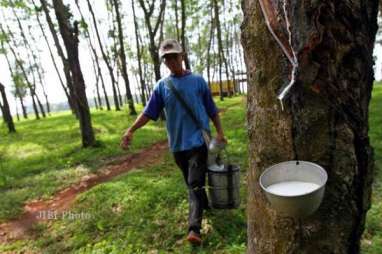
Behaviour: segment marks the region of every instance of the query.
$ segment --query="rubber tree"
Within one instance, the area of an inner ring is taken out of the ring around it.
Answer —
[[[65,76],[67,87],[69,91],[69,100],[68,102],[70,107],[72,111],[76,116],[78,119],[78,105],[76,104],[76,100],[74,97],[74,90],[72,76],[70,69],[69,62],[67,57],[64,53],[64,51],[61,45],[55,26],[51,17],[47,1],[45,0],[40,0],[41,6],[42,9],[45,15],[47,23],[56,47],[57,51],[58,54],[63,64],[63,69]],[[34,0],[31,1],[36,5],[34,1]]]
[[[39,113],[35,97],[36,95],[34,86],[30,80],[26,67],[24,66],[25,62],[22,59],[19,53],[14,48],[16,44],[15,39],[12,33],[9,28],[9,26],[7,26],[7,31],[5,31],[1,23],[0,25],[0,30],[3,34],[7,34],[8,36],[6,41],[8,45],[8,47],[14,58],[16,64],[16,68],[19,68],[27,86],[29,88],[30,94],[32,100],[32,104],[36,119],[40,119]]]
[[[21,68],[25,68],[27,74],[31,73],[32,80],[27,81],[28,86],[30,86],[32,101],[36,100],[38,106],[43,117],[46,117],[45,111],[37,93],[36,92],[36,78],[35,71],[40,75],[39,70],[39,65],[36,60],[37,58],[34,51],[30,44],[30,40],[33,44],[33,39],[27,37],[24,26],[23,25],[16,10],[17,5],[11,0],[9,0],[9,5],[13,15],[16,19],[21,37],[23,42],[24,47],[27,52],[27,57],[29,66],[24,66]],[[25,10],[27,9],[22,3],[17,6],[21,6],[21,10]],[[13,33],[10,32],[10,37],[14,37]],[[18,61],[22,62],[20,57]],[[38,113],[36,111],[36,116],[37,118]],[[41,87],[43,85],[41,79]]]
[[[58,68],[56,60],[53,54],[52,48],[49,41],[47,36],[42,22],[40,18],[40,13],[42,10],[42,8],[37,6],[34,0],[32,0],[32,3],[34,8],[34,12],[36,16],[37,22],[39,26],[40,30],[48,49],[50,57],[58,78],[60,84],[64,91],[64,92],[70,106],[70,97],[68,89],[65,85],[62,77]]]
[[[9,104],[7,98],[4,85],[0,83],[0,98],[1,98],[0,102],[3,102],[1,103],[0,104],[1,110],[4,120],[6,123],[8,127],[9,133],[16,132],[16,131],[13,120],[10,110]]]
[[[181,1],[181,44],[184,52],[185,52],[184,56],[184,60],[185,66],[187,70],[191,70],[191,68],[188,56],[186,38],[186,22],[187,18],[186,11],[186,5],[185,0],[181,0],[180,3]]]
[[[101,67],[99,61],[97,52],[94,45],[93,44],[89,31],[89,27],[88,27],[86,19],[82,12],[79,2],[76,0],[75,3],[80,14],[82,20],[84,33],[88,43],[88,45],[92,54],[93,69],[95,73],[96,77],[96,83],[95,83],[98,102],[99,107],[101,110],[103,109],[102,104],[102,100],[99,91],[98,81],[101,80],[101,84],[105,101],[106,105],[108,111],[112,110],[111,109],[107,93]]]
[[[115,10],[116,17],[118,29],[118,34],[119,48],[118,52],[121,70],[123,79],[124,79],[126,91],[126,96],[127,96],[130,113],[130,115],[135,115],[137,114],[134,106],[134,103],[130,87],[130,84],[127,69],[126,57],[124,43],[124,39],[122,23],[122,18],[119,10],[120,8],[120,4],[119,0],[113,0],[113,6]]]
[[[27,119],[28,117],[25,105],[24,104],[24,98],[26,95],[25,87],[20,87],[18,83],[16,82],[17,76],[14,71],[12,67],[12,65],[8,56],[8,52],[5,47],[4,42],[4,41],[8,40],[7,35],[3,33],[2,32],[0,38],[1,52],[5,57],[9,70],[9,71],[14,82],[14,89],[15,101],[17,101],[16,98],[18,98],[21,106],[22,112],[24,119]]]
[[[140,96],[141,94],[141,101],[144,107],[145,105],[146,107],[146,97],[145,92],[146,88],[145,81],[143,76],[142,65],[142,56],[140,42],[140,36],[139,31],[138,22],[135,11],[135,5],[134,1],[131,1],[132,10],[133,14],[134,27],[135,35],[136,46],[138,65],[138,72],[140,85],[141,91]]]
[[[108,69],[111,81],[113,95],[115,110],[117,111],[121,111],[118,97],[116,85],[117,81],[114,74],[112,65],[107,53],[103,45],[101,40],[101,36],[98,28],[97,21],[92,5],[90,1],[91,0],[87,0],[87,4],[92,18],[94,28],[96,36],[103,59]]]
[[[53,4],[59,26],[59,30],[66,49],[70,70],[72,75],[74,92],[75,97],[78,108],[78,113],[83,147],[94,146],[95,144],[95,139],[91,121],[91,117],[86,95],[85,84],[79,60],[79,55],[78,46],[79,42],[78,37],[78,22],[75,20],[72,26],[69,22],[69,15],[68,10],[63,4],[62,0],[53,0]]]
[[[359,253],[361,236],[364,229],[366,213],[370,206],[371,187],[373,176],[373,151],[370,145],[368,134],[368,109],[374,77],[372,52],[377,28],[378,0],[352,1],[309,1],[243,0],[244,20],[242,26],[242,41],[248,73],[248,114],[249,158],[250,164],[248,174],[248,253],[310,253]],[[300,220],[301,224],[295,219],[283,217],[271,209],[258,183],[259,176],[268,167],[275,163],[295,159],[314,162],[325,168],[328,174],[325,196],[319,209],[313,215]],[[284,109],[279,102],[277,98],[283,99]]]
[[[138,0],[139,3],[143,11],[145,20],[145,24],[147,28],[149,36],[149,49],[152,61],[153,61],[154,65],[155,80],[157,81],[161,79],[160,70],[160,65],[161,63],[158,54],[158,50],[159,44],[156,40],[156,36],[161,24],[163,24],[164,20],[164,16],[166,4],[166,0],[161,0],[160,5],[158,17],[153,20],[155,20],[154,25],[152,23],[154,11],[155,3],[156,1],[147,2],[143,0]]]

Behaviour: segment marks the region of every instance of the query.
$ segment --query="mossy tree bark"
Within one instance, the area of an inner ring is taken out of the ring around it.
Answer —
[[[285,108],[283,112],[277,98],[280,88],[289,83],[291,68],[290,64],[268,29],[258,1],[252,0],[243,0],[244,20],[242,27],[242,38],[248,74],[248,122],[250,145],[250,165],[248,181],[249,194],[248,201],[248,253],[310,253],[360,253],[360,240],[364,227],[366,213],[370,206],[370,200],[373,166],[373,157],[368,135],[368,109],[374,77],[372,53],[377,27],[378,0],[352,1],[309,1],[288,0],[284,7],[284,1],[268,0],[259,0],[268,8],[272,8],[273,17],[269,17],[276,32],[280,36],[284,33],[288,35],[288,22],[291,38],[291,44],[296,54],[299,65],[297,73],[297,83],[293,86],[284,102]],[[301,221],[301,229],[297,220],[280,216],[270,208],[258,184],[259,175],[272,164],[296,158],[317,163],[325,168],[329,177],[323,202],[317,212]]]

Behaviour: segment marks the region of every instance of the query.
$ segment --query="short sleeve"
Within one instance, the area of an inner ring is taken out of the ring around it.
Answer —
[[[218,110],[213,100],[212,95],[209,88],[207,83],[203,77],[200,77],[202,87],[202,91],[203,103],[205,107],[207,113],[210,118],[214,118],[218,112]]]
[[[156,121],[158,119],[159,115],[162,110],[164,106],[164,104],[162,96],[161,97],[159,82],[154,88],[153,92],[143,112],[143,114],[152,120]]]

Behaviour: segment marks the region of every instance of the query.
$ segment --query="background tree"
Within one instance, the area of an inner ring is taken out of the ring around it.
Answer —
[[[0,105],[1,110],[4,120],[8,127],[9,133],[16,132],[16,131],[10,109],[8,101],[6,94],[4,85],[0,83],[0,92],[1,96]]]
[[[130,87],[129,77],[128,76],[125,49],[124,44],[124,40],[122,23],[121,19],[122,19],[119,9],[120,9],[120,4],[118,0],[113,0],[118,28],[118,33],[119,47],[120,47],[118,51],[120,64],[121,68],[122,76],[124,80],[125,84],[127,98],[130,111],[130,115],[135,115],[137,114],[134,106],[134,103]]]
[[[93,146],[95,145],[95,139],[91,121],[91,117],[88,105],[85,89],[85,85],[80,65],[78,51],[78,22],[76,21],[70,26],[69,19],[70,15],[68,12],[68,8],[66,8],[61,0],[53,0],[53,4],[59,26],[60,33],[62,37],[68,56],[68,60],[73,80],[73,83],[76,101],[78,107],[78,111],[80,126],[82,137],[82,143],[84,147]]]
[[[118,98],[117,90],[116,85],[116,81],[112,65],[107,53],[102,43],[101,36],[98,28],[97,21],[93,8],[90,2],[90,0],[87,0],[89,10],[91,14],[92,19],[95,32],[99,47],[101,51],[103,59],[107,67],[110,76],[113,94],[114,102],[115,109],[118,111],[120,110],[120,106]]]
[[[277,1],[269,0],[254,1],[244,0],[243,5],[244,16],[242,41],[245,52],[248,74],[248,126],[250,142],[250,165],[248,183],[248,253],[359,253],[360,240],[364,227],[366,213],[370,205],[371,184],[373,177],[373,157],[368,136],[368,108],[373,81],[373,62],[372,55],[377,25],[378,0],[370,0],[362,2],[324,1],[286,1],[284,6]],[[268,205],[258,183],[258,179],[263,170],[275,163],[295,159],[310,161],[323,165],[329,176],[326,188],[326,194],[319,210],[312,216],[302,220],[300,225],[297,220],[278,216]],[[279,88],[289,83],[291,66],[277,43],[267,29],[265,16],[278,37],[285,34],[291,43],[287,40],[282,44],[286,47],[285,55],[294,56],[298,66],[295,76],[296,81],[287,95],[284,112],[277,100]],[[264,7],[264,16],[259,3]]]
[[[46,0],[40,0],[42,10],[44,11],[47,23],[53,39],[59,56],[60,57],[63,64],[63,70],[65,75],[68,91],[69,89],[69,99],[70,97],[69,104],[71,109],[73,113],[75,113],[78,118],[78,106],[76,103],[74,92],[73,82],[70,70],[69,62],[63,50],[59,39],[53,22],[50,16],[50,12]]]
[[[88,24],[79,4],[78,0],[76,0],[75,3],[76,7],[80,14],[81,18],[81,22],[80,22],[83,32],[88,44],[91,54],[91,58],[93,66],[94,75],[96,79],[95,85],[96,89],[96,97],[98,101],[96,104],[97,104],[99,109],[103,110],[103,105],[99,90],[99,80],[101,80],[101,84],[103,91],[107,110],[111,110],[109,101],[106,90],[103,76],[100,64],[99,63],[98,56],[95,48],[92,42],[92,40],[90,36]]]
[[[145,105],[146,107],[146,94],[145,96],[146,90],[146,86],[143,74],[142,67],[142,57],[140,41],[141,39],[139,32],[138,24],[136,15],[135,10],[135,2],[131,0],[132,9],[133,13],[133,17],[135,36],[136,48],[136,52],[138,63],[138,72],[140,84],[141,92],[141,101],[144,107]]]
[[[160,80],[161,76],[160,71],[160,61],[158,53],[159,43],[160,39],[156,37],[158,32],[161,25],[164,21],[164,16],[166,4],[166,0],[160,0],[160,6],[158,15],[155,19],[154,25],[151,23],[154,17],[155,4],[155,0],[148,2],[148,3],[142,0],[139,0],[139,3],[144,13],[145,23],[148,31],[149,39],[149,50],[154,66],[155,79],[156,81]]]

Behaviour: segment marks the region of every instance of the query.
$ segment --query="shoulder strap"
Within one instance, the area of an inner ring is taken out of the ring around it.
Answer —
[[[168,78],[164,80],[167,86],[168,86],[180,103],[191,118],[199,129],[203,129],[201,124],[190,107],[189,106],[185,101],[182,96],[175,87],[171,79],[169,78]]]

